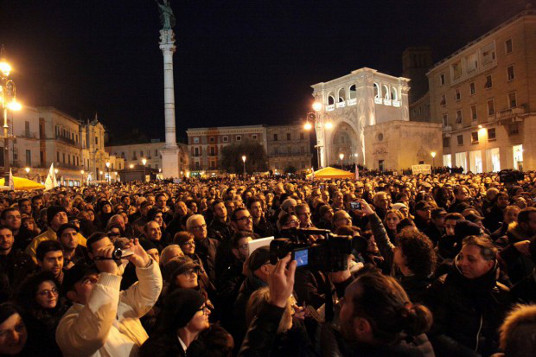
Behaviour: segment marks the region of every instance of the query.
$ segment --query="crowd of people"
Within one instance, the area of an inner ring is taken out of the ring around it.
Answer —
[[[77,187],[61,187],[45,192],[1,192],[0,198],[0,356],[467,356],[536,356],[536,175],[532,172],[515,178],[495,174],[373,175],[354,180],[308,180],[281,178],[186,180],[178,184],[164,181]],[[251,242],[264,237],[321,251],[329,264],[315,264],[302,259],[297,263],[298,250],[278,255],[266,245],[251,251]],[[335,241],[348,243],[349,250],[329,250]]]

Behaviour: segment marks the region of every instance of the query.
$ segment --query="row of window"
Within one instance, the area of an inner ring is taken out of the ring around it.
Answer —
[[[396,87],[385,84],[381,84],[376,82],[373,84],[374,88],[374,92],[375,102],[378,104],[384,103],[385,104],[391,104],[390,100],[397,102],[399,99],[399,93]],[[327,97],[327,106],[331,108],[337,104],[337,108],[338,107],[348,101],[350,105],[353,103],[355,104],[356,96],[356,85],[351,85],[348,91],[349,95],[347,97],[345,88],[340,88],[337,92],[337,96],[335,96],[333,92],[330,92]]]
[[[511,81],[515,79],[515,69],[513,65],[507,67],[507,81]],[[488,89],[493,87],[493,78],[491,74],[486,76],[486,80],[484,84],[484,88]],[[476,95],[477,88],[474,81],[469,84],[469,95]],[[462,98],[462,92],[461,88],[455,88],[455,95],[454,99],[459,102]],[[445,94],[442,94],[440,101],[440,105],[444,107],[447,105],[447,98]]]
[[[516,92],[511,92],[507,94],[507,104],[509,109],[517,108],[517,97]],[[496,112],[494,98],[489,98],[486,103],[486,111],[488,116],[494,116]],[[478,113],[476,104],[470,106],[470,113],[471,121],[474,122],[478,121]],[[462,109],[458,109],[456,112],[455,124],[461,124],[463,121],[463,114]],[[442,120],[443,118],[443,126],[447,126],[449,125],[447,113],[443,113]]]
[[[287,141],[291,141],[292,140],[292,136],[291,133],[286,133],[286,139]],[[277,134],[273,134],[273,141],[279,141],[279,135]],[[305,137],[304,133],[299,133],[299,139],[304,141]]]
[[[471,144],[477,144],[486,137],[488,142],[496,140],[496,128],[489,128],[487,129],[481,129],[470,133],[470,140]],[[513,136],[519,134],[519,123],[510,123],[508,126],[508,135]],[[460,134],[456,136],[456,142],[459,147],[464,145],[464,134]],[[443,147],[450,147],[450,137],[443,137]]]
[[[286,151],[285,153],[284,147],[273,147],[272,152],[273,155],[286,154],[293,154],[291,153],[298,154],[305,154],[306,150],[305,151],[305,147],[302,146],[298,148],[295,148],[294,153],[291,146],[288,146]]]
[[[475,52],[468,55],[464,58],[452,63],[450,67],[450,74],[453,82],[459,80],[463,74],[463,68],[465,65],[466,73],[473,73],[478,67],[480,61],[484,67],[496,60],[495,49],[495,43],[493,42],[481,48],[479,52]],[[504,44],[504,51],[506,55],[513,53],[513,43],[512,39],[507,39]],[[439,85],[442,86],[446,84],[446,76],[444,72],[439,75]]]
[[[57,152],[57,162],[60,163],[71,165],[71,164],[74,165],[78,166],[79,164],[79,158],[78,156],[73,154],[72,156],[68,152],[67,154],[65,153],[60,154],[60,152]],[[72,161],[71,159],[72,157]]]
[[[56,138],[62,138],[70,140],[74,142],[74,143],[78,143],[79,139],[79,138],[78,134],[73,133],[66,129],[59,126],[55,127]],[[29,131],[29,126],[28,129]]]
[[[200,142],[200,137],[193,137],[193,139],[192,139],[194,144],[199,144]],[[224,143],[228,143],[229,141],[229,136],[222,136],[222,142]],[[211,143],[215,143],[216,141],[216,137],[212,136],[207,140]],[[242,137],[242,135],[235,135],[235,141],[241,141]],[[251,137],[252,140],[256,140],[258,139],[258,135],[256,134],[252,134]]]

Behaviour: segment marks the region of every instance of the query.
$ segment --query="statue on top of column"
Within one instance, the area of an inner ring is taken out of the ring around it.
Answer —
[[[164,30],[168,30],[172,29],[175,25],[175,17],[172,10],[170,5],[169,0],[162,0],[162,2],[158,1],[160,0],[155,0],[158,6],[159,10],[160,21],[161,21],[163,31]]]

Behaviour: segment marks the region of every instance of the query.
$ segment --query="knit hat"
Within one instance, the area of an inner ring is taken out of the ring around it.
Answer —
[[[392,209],[394,209],[399,210],[403,208],[407,209],[407,206],[403,203],[400,202],[396,203],[392,205]]]
[[[61,225],[57,232],[57,236],[58,238],[61,237],[62,233],[67,229],[74,229],[78,234],[79,230],[78,227],[73,224],[68,223],[66,224]]]
[[[164,301],[164,306],[162,312],[164,313],[163,322],[163,327],[167,330],[176,330],[187,325],[188,323],[199,310],[205,302],[205,298],[198,292],[192,289],[182,289],[180,288],[175,290],[166,297]]]
[[[469,236],[474,235],[481,235],[481,227],[474,223],[466,220],[462,221],[460,221],[456,223],[455,230],[455,235],[460,241]]]
[[[252,252],[246,261],[246,265],[249,271],[252,273],[258,269],[263,265],[270,261],[270,251],[268,247],[264,246],[258,248]]]
[[[415,211],[420,210],[432,209],[431,208],[431,206],[425,201],[419,201],[415,206]]]
[[[65,209],[63,207],[59,206],[49,206],[47,210],[47,223],[50,227],[51,222],[57,213],[58,214],[59,212],[63,212],[67,213]]]

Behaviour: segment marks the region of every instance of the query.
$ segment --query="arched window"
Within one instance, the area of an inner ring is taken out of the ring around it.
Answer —
[[[396,88],[392,87],[391,90],[391,99],[394,100],[398,100],[398,93]]]
[[[355,99],[356,97],[356,86],[355,84],[351,86],[350,85],[349,92],[349,99]]]
[[[328,105],[332,105],[335,104],[335,99],[333,94],[331,92],[328,96]]]
[[[382,88],[383,93],[384,97],[384,99],[385,99],[389,100],[390,98],[389,88],[385,85],[383,85]]]
[[[340,88],[338,92],[338,103],[344,102],[346,99],[345,92],[344,88]]]
[[[374,83],[374,97],[377,98],[381,98],[381,94],[379,85],[378,83]]]

